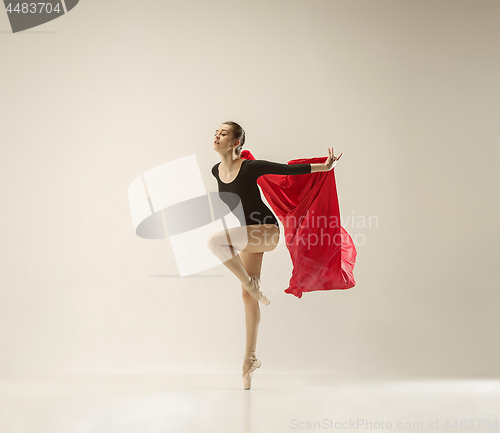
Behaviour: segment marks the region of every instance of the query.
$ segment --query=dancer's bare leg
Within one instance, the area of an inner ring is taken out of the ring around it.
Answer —
[[[258,331],[261,316],[259,302],[254,299],[242,285],[242,295],[245,312],[246,336],[246,343],[245,345],[246,353],[255,352],[256,350]],[[240,252],[240,257],[244,267],[249,275],[256,275],[260,277],[264,252],[258,253]],[[243,365],[243,374],[247,372],[253,360],[245,358]]]
[[[273,224],[263,224],[261,225],[252,225],[232,228],[212,234],[207,240],[207,244],[212,253],[216,255],[227,268],[239,279],[242,284],[248,284],[251,277],[243,265],[238,252],[247,252],[256,253],[272,251],[276,247],[279,240],[279,230],[277,226]]]
[[[260,320],[260,309],[259,302],[251,296],[244,286],[251,280],[250,276],[260,276],[263,257],[263,253],[274,250],[279,242],[279,228],[273,224],[265,224],[263,225],[253,225],[228,229],[211,235],[207,241],[208,247],[240,281],[242,285],[242,294],[245,311],[246,335],[246,349],[242,371],[244,375],[249,369],[253,360],[246,355],[255,355],[258,331]]]

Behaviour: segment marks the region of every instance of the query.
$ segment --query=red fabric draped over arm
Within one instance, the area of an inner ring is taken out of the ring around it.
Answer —
[[[285,292],[301,298],[303,292],[326,290],[348,289],[356,286],[353,273],[357,252],[351,237],[341,225],[339,204],[336,187],[334,168],[329,171],[297,175],[277,175],[271,174],[260,176],[257,182],[272,209],[283,225],[285,232],[285,243],[290,253],[293,265],[293,270],[289,285]],[[324,163],[327,157],[292,159],[287,164]],[[245,149],[240,156],[245,159],[255,159],[249,151]]]

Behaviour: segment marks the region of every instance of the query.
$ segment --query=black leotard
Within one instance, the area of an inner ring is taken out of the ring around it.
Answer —
[[[217,180],[218,184],[219,192],[231,192],[237,194],[241,202],[244,214],[244,218],[239,218],[241,225],[264,224],[274,224],[279,227],[277,219],[269,208],[262,200],[257,183],[257,178],[266,174],[297,175],[311,173],[311,164],[287,164],[272,162],[264,160],[252,160],[244,159],[241,164],[240,169],[235,179],[229,183],[225,183],[220,180],[218,169],[220,162],[213,166],[212,173]],[[222,200],[233,210],[235,203],[229,202],[226,195],[219,195]]]

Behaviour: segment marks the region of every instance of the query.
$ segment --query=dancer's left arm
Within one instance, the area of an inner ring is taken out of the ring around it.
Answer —
[[[280,163],[264,160],[250,160],[248,164],[248,169],[253,176],[257,178],[263,175],[270,174],[293,175],[306,174],[311,173],[311,165],[313,165],[309,163],[299,164],[288,164]]]
[[[329,155],[325,163],[311,164],[311,173],[313,172],[324,171],[328,171],[333,167],[337,164],[336,163],[341,157],[343,153],[342,153],[337,157],[334,156],[333,148],[328,148]]]

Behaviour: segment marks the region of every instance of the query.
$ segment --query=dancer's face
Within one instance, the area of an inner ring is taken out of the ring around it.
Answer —
[[[215,132],[214,143],[214,149],[221,151],[230,151],[239,144],[239,140],[234,140],[232,134],[231,127],[226,124],[221,124]]]

